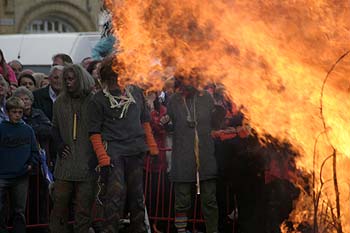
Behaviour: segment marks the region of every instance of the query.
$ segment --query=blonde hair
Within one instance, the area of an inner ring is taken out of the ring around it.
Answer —
[[[48,76],[46,74],[42,73],[33,73],[32,75],[36,81],[36,86],[37,88],[41,88],[41,84],[44,79],[48,79]]]
[[[16,108],[24,109],[24,103],[21,98],[14,96],[16,97],[10,97],[6,102],[6,110],[9,111],[13,109],[18,109]]]

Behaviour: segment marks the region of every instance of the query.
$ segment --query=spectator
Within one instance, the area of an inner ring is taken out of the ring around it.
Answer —
[[[163,91],[160,96],[162,103],[166,106],[168,101],[170,97],[175,91],[175,79],[172,77],[165,79],[165,81]]]
[[[95,60],[101,60],[114,52],[114,44],[116,43],[116,39],[114,35],[113,34],[113,26],[111,20],[112,16],[105,5],[103,6],[104,10],[102,16],[104,19],[105,17],[105,22],[103,25],[103,29],[101,33],[101,37],[100,39],[92,50],[92,59]]]
[[[13,96],[18,97],[24,102],[24,106],[23,119],[26,123],[32,127],[35,133],[36,137],[42,146],[43,144],[42,142],[46,141],[51,135],[51,129],[52,125],[50,121],[47,117],[43,112],[42,110],[31,107],[34,101],[34,97],[31,91],[24,87],[20,87],[14,91]]]
[[[168,101],[173,93],[175,92],[175,79],[173,76],[173,70],[170,66],[166,69],[166,73],[168,73],[167,77],[165,81],[163,91],[159,94],[159,99],[162,104],[162,105],[167,106]],[[167,171],[169,174],[171,167],[171,162],[172,152],[170,151],[166,151],[165,154],[167,162]],[[173,144],[172,136],[172,132],[167,132],[165,146],[168,148],[172,148],[172,142]]]
[[[25,74],[29,74],[31,75],[35,72],[33,70],[29,69],[25,69],[18,75]]]
[[[160,121],[161,118],[166,115],[167,111],[165,106],[161,104],[158,97],[156,92],[149,92],[146,98],[147,105],[150,110],[151,120],[152,121],[150,121],[153,134],[159,148],[166,148],[166,135],[167,133]],[[154,172],[158,172],[163,171],[167,169],[167,165],[165,155],[165,151],[161,151],[158,156],[157,161],[153,161],[155,162],[152,167]]]
[[[81,62],[82,67],[85,69],[87,69],[90,63],[93,61],[91,57],[85,57]]]
[[[35,89],[36,91],[36,81],[32,74],[26,73],[21,73],[18,78],[18,82],[19,86],[23,86],[27,88],[29,90],[33,92]]]
[[[54,142],[58,147],[58,155],[54,173],[55,181],[53,191],[53,208],[51,213],[49,229],[51,233],[58,233],[67,232],[69,210],[69,203],[74,198],[74,209],[75,213],[74,232],[87,232],[92,222],[92,214],[91,210],[93,206],[95,198],[96,177],[95,172],[97,161],[89,140],[87,121],[88,114],[87,107],[92,97],[91,91],[94,85],[93,79],[84,68],[75,64],[66,66],[63,72],[63,88],[61,93],[54,105],[53,112],[53,132]]]
[[[0,74],[4,77],[7,82],[11,84],[16,84],[17,86],[17,81],[16,76],[14,72],[10,66],[6,63],[5,58],[1,49],[0,50]]]
[[[24,106],[23,117],[24,122],[33,128],[37,140],[41,148],[48,148],[48,144],[51,137],[51,131],[52,125],[50,121],[40,109],[31,108],[34,101],[33,93],[25,87],[20,87],[14,91],[13,96],[18,97],[24,102]],[[47,207],[48,209],[47,202],[48,204],[47,195],[47,186],[46,179],[44,178],[36,172],[32,172],[30,175],[30,186],[28,192],[28,202],[30,214],[30,218],[26,221],[36,220],[37,214],[38,212],[40,222],[48,222]],[[48,151],[46,152],[48,164],[51,162],[50,157]],[[39,199],[35,198],[38,194],[39,192]]]
[[[154,180],[150,182],[146,181],[148,185],[145,189],[149,191],[152,195],[148,195],[146,202],[148,212],[151,216],[158,215],[161,211],[167,211],[170,209],[164,205],[164,201],[163,201],[161,205],[159,199],[165,200],[164,199],[166,194],[161,192],[159,188],[161,184],[160,180],[162,176],[166,177],[165,175],[167,168],[166,151],[162,150],[159,153],[156,159],[152,159],[146,156],[145,166],[148,177],[157,177],[155,181]],[[159,93],[151,91],[147,94],[146,99],[147,105],[150,111],[151,119],[150,123],[154,137],[159,148],[167,148],[166,139],[167,133],[160,121],[161,118],[166,115],[166,107],[160,103],[160,98],[156,95]],[[158,222],[155,220],[152,225],[155,232],[156,232]],[[169,185],[169,180],[166,178],[165,182]]]
[[[18,87],[18,82],[14,83],[13,81],[11,84],[10,82],[10,87],[8,93],[8,97],[12,96],[12,94]],[[20,76],[24,74],[32,75],[33,73],[33,71],[29,69],[26,69],[22,71],[19,75]]]
[[[15,91],[18,87],[19,86],[15,83],[11,83],[9,86],[8,93],[7,94],[7,98],[11,97],[14,90]]]
[[[56,65],[64,66],[69,64],[73,64],[73,62],[70,56],[66,54],[61,53],[54,55],[52,58],[53,63],[52,66],[58,66]]]
[[[33,76],[35,80],[37,90],[39,88],[47,87],[45,86],[49,85],[49,80],[47,75],[43,73],[33,73]]]
[[[6,200],[6,192],[9,191],[12,210],[14,232],[25,233],[26,231],[25,211],[28,186],[28,173],[38,161],[38,149],[37,147],[33,129],[21,120],[23,114],[24,104],[20,98],[16,97],[12,97],[6,102],[6,107],[9,117],[9,121],[6,120],[0,123],[0,215],[0,232],[8,232],[5,222],[6,218],[4,209],[4,205]]]
[[[238,158],[238,157],[246,152],[246,143],[245,139],[249,136],[249,127],[243,123],[244,115],[236,109],[236,105],[229,100],[226,96],[224,86],[221,84],[212,84],[207,86],[207,91],[214,97],[216,111],[213,120],[213,126],[216,131],[212,131],[212,136],[214,137],[215,145],[215,155],[218,168],[217,191],[217,198],[219,214],[219,232],[225,232],[233,228],[227,224],[227,211],[229,203],[228,200],[237,200],[237,192],[236,185],[233,185],[233,182],[228,182],[229,178],[227,177],[227,173],[231,174],[231,176],[236,175],[233,179],[238,180],[242,180],[242,174],[237,172],[240,169],[236,169],[239,165],[242,170],[246,170],[245,164],[242,165],[243,159],[236,163],[237,167],[231,166],[233,165],[228,162]],[[232,188],[234,192],[228,199],[226,190],[228,186]],[[234,210],[241,209],[242,203],[234,203]],[[230,215],[234,217],[238,215]],[[238,186],[238,189],[243,186]],[[247,197],[250,194],[246,194]],[[229,163],[230,166],[226,165]]]
[[[101,64],[101,61],[92,61],[87,68],[87,71],[91,74],[95,81],[95,82],[94,92],[97,92],[102,89],[101,80],[99,79],[101,79],[99,75],[99,68]]]
[[[175,226],[178,232],[186,232],[188,216],[188,213],[191,208],[191,192],[192,188],[196,183],[197,189],[197,193],[200,192],[202,211],[204,216],[207,233],[211,233],[218,232],[218,210],[216,198],[216,186],[217,168],[214,153],[214,142],[210,135],[212,129],[211,124],[214,107],[214,102],[210,94],[204,91],[199,91],[195,82],[197,76],[193,76],[190,82],[183,77],[178,77],[179,91],[171,96],[167,108],[169,117],[162,117],[162,124],[167,123],[169,128],[172,122],[173,136],[173,149],[170,175],[170,179],[174,182],[175,198]]]
[[[0,123],[4,120],[8,119],[5,106],[7,94],[8,93],[9,85],[8,83],[2,75],[0,73]]]
[[[130,212],[131,229],[130,232],[136,233],[147,232],[144,221],[145,217],[145,210],[143,194],[143,169],[145,153],[149,150],[152,155],[158,154],[158,149],[152,134],[150,124],[150,116],[141,89],[134,86],[128,86],[122,91],[118,84],[118,74],[112,69],[113,59],[114,58],[110,57],[102,62],[100,72],[102,84],[106,86],[103,90],[95,94],[89,106],[89,128],[90,138],[99,162],[100,178],[100,183],[104,188],[102,198],[106,220],[105,225],[106,232],[118,232],[119,222],[122,216],[125,202],[125,195],[130,202],[128,203]],[[103,142],[107,143],[106,147],[103,146]]]
[[[19,74],[23,71],[23,66],[20,61],[16,60],[13,60],[8,63],[9,65],[13,70],[15,74],[17,79],[19,78]]]
[[[56,65],[58,66],[53,66],[50,71],[49,78],[50,84],[46,87],[37,90],[33,92],[34,98],[34,102],[33,107],[36,108],[41,109],[50,120],[52,120],[52,106],[60,92],[62,88],[62,74],[64,67],[65,66]]]
[[[46,75],[43,80],[39,83],[40,87],[40,88],[47,87],[50,83],[49,79]]]

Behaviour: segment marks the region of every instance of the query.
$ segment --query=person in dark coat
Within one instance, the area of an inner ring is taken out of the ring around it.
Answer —
[[[62,75],[64,66],[56,65],[51,68],[49,76],[49,85],[45,87],[38,89],[33,92],[34,100],[33,104],[33,108],[42,110],[47,117],[52,122],[53,109],[53,105],[57,98],[62,88]],[[52,168],[54,163],[56,159],[57,148],[58,150],[57,145],[50,140],[48,151],[51,156]]]
[[[118,73],[115,72],[112,65],[117,65],[118,70],[124,69],[121,63],[111,57],[109,57],[102,62],[100,72],[103,89],[95,94],[89,105],[89,127],[90,139],[93,145],[98,160],[100,173],[99,183],[104,189],[101,198],[103,203],[105,219],[104,228],[103,232],[110,233],[115,233],[119,232],[119,221],[122,216],[125,204],[125,197],[129,200],[128,205],[130,213],[131,232],[136,233],[147,233],[145,223],[145,210],[143,194],[143,177],[144,157],[147,151],[152,155],[157,155],[159,152],[151,130],[149,112],[141,89],[132,85],[121,88],[118,82]]]
[[[214,154],[214,142],[211,136],[212,129],[211,125],[214,108],[214,101],[208,92],[199,90],[195,88],[196,84],[183,77],[176,77],[180,84],[179,91],[171,96],[168,103],[167,108],[170,120],[167,125],[172,124],[173,134],[173,144],[172,161],[170,173],[170,179],[174,182],[175,192],[175,226],[178,232],[186,232],[188,213],[191,208],[191,189],[197,184],[197,194],[200,190],[200,195],[202,210],[205,219],[206,231],[208,233],[218,232],[218,210],[216,198],[216,185],[217,169],[216,160]],[[195,81],[197,77],[191,77],[191,81]]]
[[[50,84],[46,87],[37,90],[33,92],[34,98],[34,102],[33,107],[39,109],[41,109],[49,119],[51,122],[52,120],[52,112],[53,104],[56,100],[62,88],[62,74],[64,67],[64,66],[57,65],[52,67],[50,71],[49,80]]]

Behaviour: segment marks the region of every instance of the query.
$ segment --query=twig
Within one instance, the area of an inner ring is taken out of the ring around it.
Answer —
[[[322,188],[323,186],[322,181],[319,190],[318,188],[316,184],[316,176],[315,172],[316,168],[316,160],[319,160],[317,159],[316,158],[316,151],[317,145],[319,138],[324,132],[321,132],[317,137],[315,141],[314,147],[313,160],[313,168],[312,177],[313,193],[314,211],[314,225],[313,230],[314,228],[314,233],[318,233],[318,220],[317,216],[318,214],[319,202],[321,195]],[[322,175],[319,177],[322,178]],[[318,190],[316,193],[317,188]]]
[[[329,137],[326,122],[323,113],[323,103],[324,89],[330,75],[333,71],[339,62],[347,56],[350,52],[350,50],[348,51],[338,58],[336,62],[332,65],[331,69],[328,71],[326,76],[322,84],[320,100],[320,113],[323,125],[326,135],[328,141],[332,147],[334,150],[334,148],[329,139]]]
[[[333,152],[333,178],[334,186],[336,197],[336,205],[337,223],[337,233],[342,233],[341,215],[340,206],[340,196],[339,189],[338,185],[336,164],[337,160],[337,154],[335,149]]]
[[[333,179],[336,198],[336,211],[337,215],[335,220],[333,211],[332,210],[333,220],[335,221],[337,233],[342,233],[342,225],[340,217],[341,217],[339,190],[337,178],[336,167],[336,163],[337,155],[335,147],[332,144],[329,138],[327,126],[324,115],[323,114],[323,103],[324,89],[330,75],[333,71],[339,62],[345,58],[350,52],[350,50],[341,55],[337,60],[332,66],[330,70],[328,71],[326,76],[322,84],[320,100],[320,113],[327,140],[332,148],[333,150]]]
[[[332,158],[333,154],[331,155],[330,155],[322,162],[320,170],[320,182],[322,186],[324,183],[325,183],[322,178],[323,169],[325,165],[326,162],[331,158]]]

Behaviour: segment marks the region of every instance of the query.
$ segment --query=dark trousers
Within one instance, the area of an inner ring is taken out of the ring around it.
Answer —
[[[284,221],[288,219],[289,215],[293,209],[293,200],[297,198],[299,194],[299,190],[290,182],[287,180],[280,179],[276,179],[265,185],[264,189],[265,199],[266,197],[265,204],[265,214],[266,218],[265,223],[265,232],[270,233],[280,233],[280,226]]]
[[[74,228],[74,233],[86,233],[91,225],[92,219],[92,211],[93,205],[95,198],[96,180],[80,181],[70,181],[56,180],[54,184],[53,197],[53,208],[51,212],[49,228],[51,233],[63,233],[70,232],[69,225],[68,226],[69,209],[73,196],[74,198]]]
[[[200,181],[200,196],[202,211],[205,220],[206,230],[207,233],[214,233],[218,232],[218,210],[216,198],[216,182],[217,181],[213,180]],[[192,183],[181,183],[177,182],[174,183],[175,191],[175,210],[176,214],[175,221],[175,226],[178,230],[183,229],[187,227],[187,214],[191,208],[192,196],[192,189],[195,184],[191,182]]]
[[[0,233],[7,233],[6,219],[5,212],[6,212],[4,207],[6,198],[6,193],[9,192],[9,196],[11,204],[11,211],[13,219],[13,233],[25,233],[26,231],[25,211],[28,186],[28,177],[29,176],[25,175],[20,177],[8,179],[0,179]]]
[[[144,220],[145,218],[145,210],[143,194],[143,177],[144,157],[144,153],[131,156],[115,156],[112,160],[112,170],[107,182],[105,196],[103,197],[104,213],[106,221],[104,227],[106,232],[111,233],[118,233],[119,221],[124,214],[125,200],[129,200],[128,205],[130,213],[130,222],[131,220],[130,232],[137,233],[145,233],[146,231]]]
[[[45,179],[42,175],[39,170],[34,173],[29,175],[29,184],[27,204],[29,209],[29,215],[26,220],[28,224],[44,224],[49,222],[49,202],[48,185]]]

